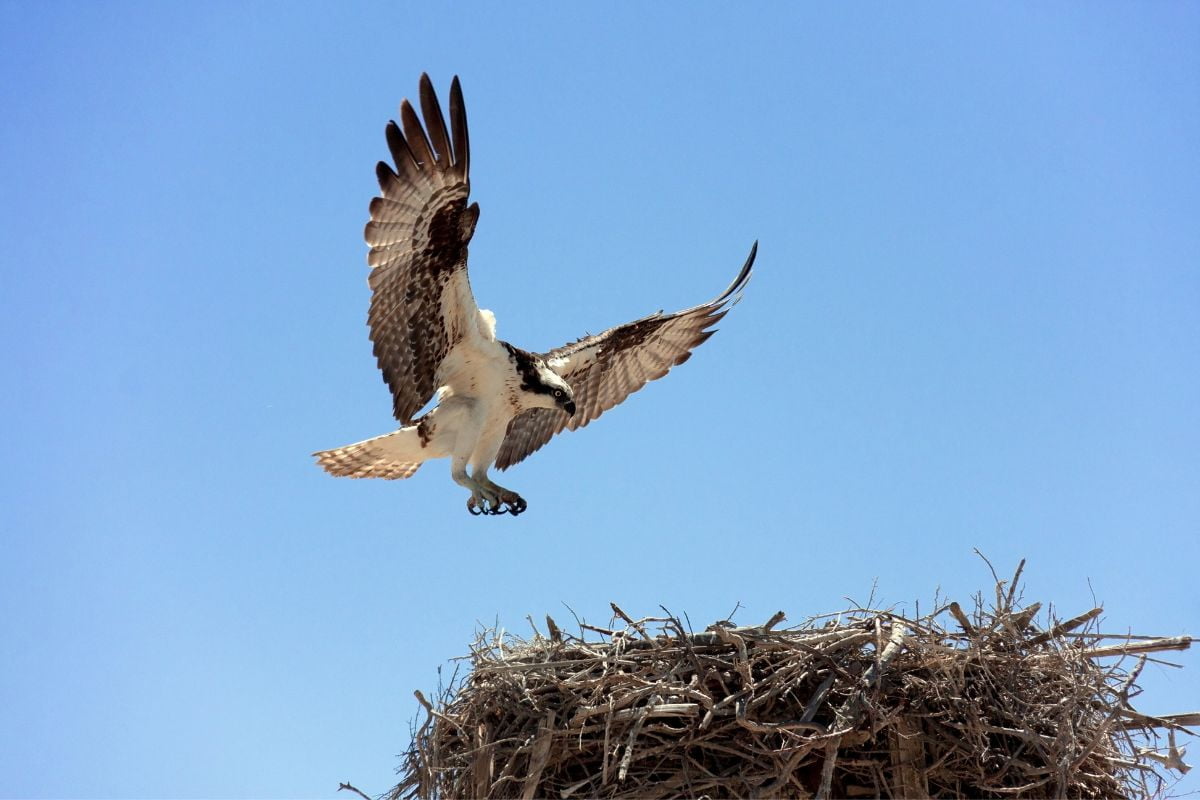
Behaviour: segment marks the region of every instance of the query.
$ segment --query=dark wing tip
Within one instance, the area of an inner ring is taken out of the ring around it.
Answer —
[[[740,301],[741,294],[748,284],[752,273],[752,268],[756,258],[759,241],[755,240],[747,259],[739,273],[727,289],[711,302],[708,306],[719,306],[728,302],[732,305]]]
[[[396,174],[390,165],[383,161],[378,161],[376,167],[376,177],[382,191],[386,191],[397,177]]]
[[[454,166],[462,178],[466,179],[469,174],[469,163],[470,159],[468,127],[464,101],[459,78],[456,74],[452,79],[449,102],[449,110]]]
[[[446,122],[435,90],[432,83],[427,74],[423,73],[420,82],[420,102],[426,131],[434,150],[434,154],[441,169],[445,170],[454,162],[454,156],[451,147],[450,136],[446,128]]]
[[[403,99],[400,109],[401,124],[406,143],[419,169],[424,170],[432,168],[435,162],[432,146],[420,118],[408,99]]]
[[[411,148],[405,134],[395,121],[389,121],[385,129],[386,141],[394,162],[397,174],[406,176],[406,180],[410,181],[415,180],[421,171],[420,160]],[[407,100],[401,105],[401,118],[404,119]],[[411,114],[411,107],[408,107],[408,113]]]
[[[739,274],[732,284],[730,288],[726,293],[727,296],[735,291],[741,291],[749,281],[756,258],[759,241],[755,240],[748,256]]]

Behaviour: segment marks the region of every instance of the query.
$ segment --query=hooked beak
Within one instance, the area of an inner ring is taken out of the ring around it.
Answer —
[[[562,407],[569,415],[573,416],[576,412],[576,403],[572,400],[570,400],[563,404],[562,403]]]

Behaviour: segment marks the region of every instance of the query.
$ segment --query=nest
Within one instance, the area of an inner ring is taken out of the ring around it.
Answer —
[[[387,797],[400,798],[937,797],[1149,797],[1163,792],[1168,768],[1186,772],[1174,735],[1200,723],[1200,713],[1153,718],[1133,710],[1138,675],[1152,652],[1188,648],[1191,639],[1114,636],[1096,632],[1099,607],[1065,621],[1039,620],[1039,603],[1021,607],[1016,592],[1020,569],[1010,582],[997,581],[995,603],[977,598],[970,616],[954,602],[915,619],[887,610],[856,608],[781,630],[782,612],[760,626],[736,627],[726,620],[695,634],[674,614],[634,620],[614,605],[616,626],[601,628],[580,623],[579,635],[566,635],[547,617],[548,632],[525,640],[491,630],[482,633],[471,650],[468,674],[444,687],[435,705],[416,693],[428,713],[400,767],[401,781]]]

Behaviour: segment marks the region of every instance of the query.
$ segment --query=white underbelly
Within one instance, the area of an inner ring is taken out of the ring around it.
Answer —
[[[443,383],[439,390],[439,403],[431,417],[436,426],[439,446],[445,446],[452,456],[466,459],[473,467],[490,465],[498,454],[510,421],[516,411],[511,403],[513,370],[506,350],[496,342],[490,341],[468,346],[462,342],[449,351],[440,371]]]

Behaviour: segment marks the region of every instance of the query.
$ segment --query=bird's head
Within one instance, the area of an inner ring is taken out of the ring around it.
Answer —
[[[558,408],[564,411],[569,415],[573,415],[576,411],[574,392],[567,382],[553,370],[542,360],[538,359],[535,365],[536,382],[534,388],[534,393],[538,398],[539,407]]]
[[[515,347],[506,342],[500,342],[509,353],[510,361],[520,382],[520,388],[524,396],[523,402],[524,408],[539,408],[560,409],[572,416],[576,410],[574,392],[570,385],[538,355]]]

